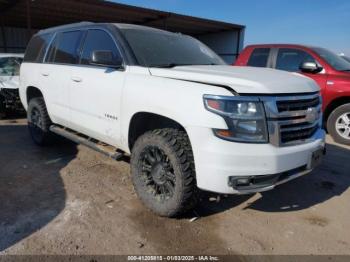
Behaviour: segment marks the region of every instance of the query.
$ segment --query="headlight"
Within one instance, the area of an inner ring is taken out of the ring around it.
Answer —
[[[268,139],[267,127],[265,113],[263,103],[258,98],[237,96],[226,96],[204,95],[204,102],[206,109],[223,117],[227,123],[228,129],[214,129],[215,135],[224,139],[238,142],[267,143]]]

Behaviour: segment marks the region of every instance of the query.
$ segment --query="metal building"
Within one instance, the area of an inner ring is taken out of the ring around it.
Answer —
[[[98,0],[0,0],[0,52],[24,52],[26,46],[32,34],[41,29],[64,24],[83,21],[128,23],[144,25],[163,29],[175,32],[179,32],[193,36],[205,43],[221,56],[227,63],[232,63],[243,46],[244,32],[245,27],[241,25],[211,20],[155,10]]]

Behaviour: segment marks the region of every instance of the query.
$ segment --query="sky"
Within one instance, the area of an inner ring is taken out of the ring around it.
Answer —
[[[245,25],[246,27],[244,45],[260,43],[294,43],[319,46],[327,48],[337,53],[344,53],[350,57],[350,0],[252,0],[140,0],[116,0],[115,2],[177,13],[222,21]]]

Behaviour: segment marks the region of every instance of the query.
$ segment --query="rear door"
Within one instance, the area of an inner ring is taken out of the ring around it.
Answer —
[[[124,69],[118,69],[95,65],[90,63],[93,51],[112,51],[114,60],[122,57],[115,40],[109,32],[102,29],[88,29],[81,52],[80,65],[74,68],[70,71],[69,85],[70,87],[70,105],[74,129],[89,136],[93,137],[104,142],[117,146],[118,142],[120,129],[121,101],[122,91],[125,77],[125,73]]]
[[[72,119],[71,118],[69,96],[70,73],[77,64],[79,60],[79,52],[83,35],[83,31],[79,30],[75,30],[73,31],[61,32],[57,33],[50,46],[45,61],[41,66],[39,77],[40,77],[40,82],[44,87],[47,103],[49,109],[50,115],[56,123],[70,127]]]
[[[322,92],[325,89],[327,80],[327,75],[324,70],[319,73],[305,73],[300,71],[300,67],[302,63],[307,62],[315,62],[318,64],[320,64],[314,56],[305,51],[301,49],[293,48],[279,48],[275,59],[274,68],[276,69],[300,73],[311,78],[317,82]]]

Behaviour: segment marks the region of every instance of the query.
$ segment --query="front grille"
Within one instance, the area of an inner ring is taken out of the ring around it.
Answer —
[[[309,138],[312,137],[319,128],[319,126],[318,124],[312,127],[306,127],[308,128],[301,127],[296,130],[287,131],[283,131],[283,129],[281,129],[281,141],[282,143],[286,143],[297,140],[304,140]]]
[[[320,99],[321,98],[317,97],[316,98],[299,100],[295,101],[291,100],[283,101],[277,101],[277,107],[279,112],[292,111],[307,110],[308,108],[317,107],[320,103]]]
[[[264,103],[268,120],[269,135],[271,143],[277,146],[285,146],[299,144],[312,140],[315,134],[321,125],[322,114],[321,109],[321,99],[318,92],[311,94],[303,95],[283,96],[263,98]]]

